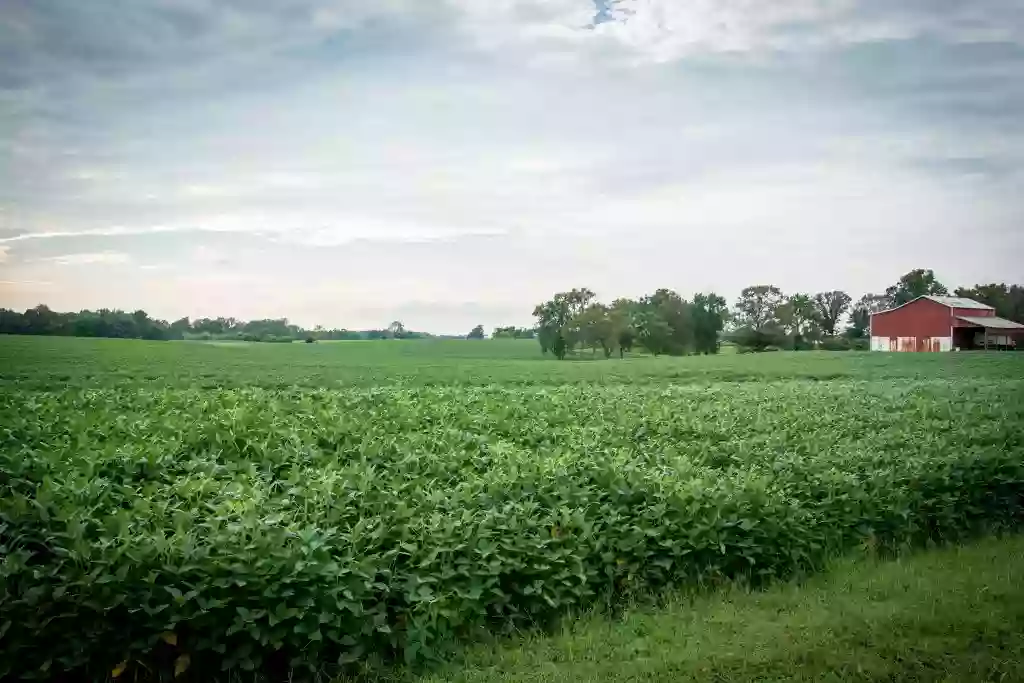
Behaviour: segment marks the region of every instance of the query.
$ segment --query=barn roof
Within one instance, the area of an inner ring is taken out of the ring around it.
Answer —
[[[993,316],[978,317],[968,316],[957,316],[957,319],[979,326],[991,329],[1018,330],[1024,330],[1024,325],[1007,319]]]
[[[871,313],[871,315],[877,315],[891,312],[912,304],[922,299],[927,299],[948,307],[958,309],[995,310],[990,306],[969,298],[959,297],[927,295],[923,295],[903,304],[877,312]]]
[[[962,297],[942,296],[937,296],[927,295],[923,297],[952,308],[990,310],[994,310],[993,307],[971,299]]]

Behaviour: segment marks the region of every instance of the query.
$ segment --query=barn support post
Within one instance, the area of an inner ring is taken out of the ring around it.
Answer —
[[[988,343],[988,327],[984,328],[984,351],[988,351],[989,344]]]

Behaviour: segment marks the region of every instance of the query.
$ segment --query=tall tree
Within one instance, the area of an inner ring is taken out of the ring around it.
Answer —
[[[483,326],[478,324],[471,331],[467,336],[468,339],[484,339],[485,335]]]
[[[835,290],[817,293],[814,297],[813,304],[815,317],[823,333],[828,336],[835,336],[838,322],[849,309],[852,302],[850,295],[843,291]]]
[[[889,299],[892,306],[900,306],[924,295],[935,295],[939,296],[948,294],[947,288],[936,279],[934,272],[930,269],[915,269],[902,276],[897,283],[887,288],[886,295]]]
[[[781,290],[773,285],[757,285],[744,288],[735,306],[737,310],[737,322],[742,326],[746,326],[757,331],[761,331],[778,324],[778,309],[784,303],[785,298]]]
[[[662,288],[638,301],[638,309],[646,314],[648,331],[667,331],[661,346],[661,352],[676,355],[683,355],[694,346],[693,316],[691,310],[691,304],[674,291]],[[665,326],[653,323],[652,316],[658,317],[664,322]]]
[[[665,353],[671,348],[672,328],[656,309],[649,307],[644,307],[636,312],[633,320],[636,333],[636,339],[640,345],[655,356]]]
[[[618,337],[613,319],[610,314],[610,309],[605,305],[598,303],[591,303],[575,320],[575,325],[579,329],[582,343],[592,348],[595,352],[600,347],[604,353],[605,357],[609,357],[617,346],[618,342]]]
[[[555,349],[555,343],[560,336],[568,352],[579,340],[580,332],[573,324],[574,319],[581,314],[595,297],[595,293],[586,288],[573,289],[572,291],[556,293],[552,299],[537,305],[532,314],[538,319],[537,334],[543,353]]]
[[[816,336],[814,328],[816,324],[814,304],[810,296],[803,294],[796,294],[787,298],[785,302],[779,305],[776,310],[776,315],[779,325],[788,337],[793,349],[801,348],[809,337]]]
[[[707,294],[701,293],[696,295],[692,303],[693,329],[695,350],[700,353],[713,354],[719,351],[718,336],[724,327],[728,314],[727,301],[722,297],[712,292]]]

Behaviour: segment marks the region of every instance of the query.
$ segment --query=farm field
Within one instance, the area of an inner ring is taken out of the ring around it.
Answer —
[[[46,675],[67,670],[93,677],[234,670],[335,672],[382,659],[428,660],[457,638],[548,622],[570,612],[676,586],[765,581],[813,571],[852,549],[925,544],[1018,525],[1024,491],[1024,354],[939,354],[783,353],[706,357],[555,361],[541,357],[534,341],[396,341],[281,345],[0,337],[0,581],[0,676]]]

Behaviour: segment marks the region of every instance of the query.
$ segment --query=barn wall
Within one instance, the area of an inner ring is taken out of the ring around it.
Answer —
[[[973,325],[964,321],[958,320],[956,316],[981,317],[995,317],[995,311],[987,309],[953,309],[953,327],[972,327]]]
[[[871,336],[894,338],[906,337],[927,338],[947,338],[951,337],[952,309],[929,299],[920,299],[901,307],[871,316]]]
[[[951,351],[953,347],[952,336],[934,337],[895,336],[893,337],[871,336],[870,347],[872,351],[911,352],[942,352]]]

